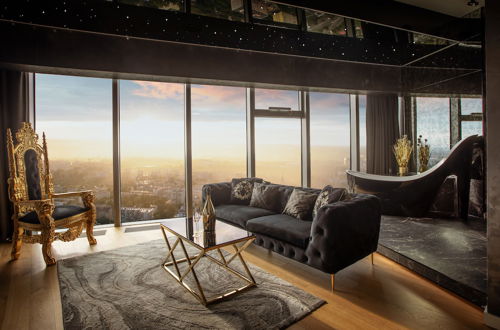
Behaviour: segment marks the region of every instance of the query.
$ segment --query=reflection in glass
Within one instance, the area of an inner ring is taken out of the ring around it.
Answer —
[[[306,16],[307,27],[307,31],[331,35],[335,35],[346,36],[346,26],[344,17],[334,15],[321,12],[313,11],[309,10],[305,10]]]
[[[264,0],[252,0],[252,12],[253,18],[266,21],[296,25],[298,24],[297,13],[297,8],[285,5],[275,3],[270,1]]]
[[[273,183],[292,185],[297,186],[301,186],[301,124],[300,119],[278,118],[255,118],[255,134],[256,176]]]
[[[328,184],[334,187],[347,187],[347,182],[346,171],[350,166],[350,117],[349,94],[314,93],[310,93],[311,164],[311,186],[315,188],[322,188]]]
[[[360,172],[367,172],[367,147],[366,124],[366,95],[359,95],[359,144]]]
[[[362,25],[361,21],[357,20],[353,20],[354,24],[354,33],[355,37],[360,39],[364,38],[363,32]]]
[[[430,45],[447,45],[451,43],[448,40],[428,35],[417,33],[413,33],[413,41],[415,44]]]
[[[422,135],[422,139],[427,139],[430,146],[430,153],[429,168],[447,156],[450,150],[450,121],[449,98],[423,97],[416,97],[416,104],[417,128],[417,136]]]
[[[235,21],[244,21],[244,11],[243,0],[191,0],[191,13],[194,14],[207,16]]]
[[[192,153],[193,163],[192,167],[193,185],[193,205],[201,209],[201,193],[203,185],[209,183],[231,181],[232,178],[239,178],[246,177],[246,88],[203,85],[192,85],[191,91],[192,97]]]
[[[274,108],[277,109],[282,109],[299,110],[299,91],[284,90],[264,89],[255,89],[255,108],[258,109],[265,110]]]
[[[103,79],[40,74],[36,74],[36,131],[41,137],[42,131],[46,133],[47,138],[50,167],[54,180],[55,192],[65,192],[91,190],[95,193],[97,212],[97,225],[113,223],[112,208],[113,203],[112,126],[112,84],[110,79]],[[70,204],[81,205],[80,198],[56,199],[56,205]]]
[[[183,85],[155,82],[121,80],[120,85],[121,185],[121,217],[123,222],[165,219],[185,216],[184,199],[185,193],[184,178],[184,114]]]
[[[159,9],[166,10],[180,11],[183,6],[183,0],[118,0],[118,2],[123,4],[130,5],[141,6]]]

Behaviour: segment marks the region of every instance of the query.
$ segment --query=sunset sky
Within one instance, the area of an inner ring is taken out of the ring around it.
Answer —
[[[112,153],[112,115],[111,80],[103,79],[37,74],[36,104],[38,132],[45,131],[49,139],[49,150],[52,158],[110,158]],[[122,80],[120,84],[121,106],[120,120],[122,158],[148,157],[161,158],[183,158],[184,150],[183,104],[184,100],[182,84]],[[209,158],[216,154],[220,157],[237,159],[245,156],[245,88],[205,85],[192,85],[192,122],[193,158]],[[312,146],[347,146],[349,142],[349,97],[345,94],[311,93],[311,115],[314,132],[312,139]],[[256,141],[258,156],[268,159],[296,159],[295,150],[300,148],[300,121],[296,119],[280,119],[256,118]],[[298,108],[298,93],[293,91],[266,90],[256,89],[256,107],[265,109],[271,106]]]

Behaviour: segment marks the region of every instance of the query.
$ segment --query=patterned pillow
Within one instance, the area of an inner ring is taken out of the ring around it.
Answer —
[[[313,210],[313,220],[317,214],[319,209],[323,206],[329,204],[342,200],[349,194],[345,188],[334,188],[330,185],[326,185],[322,190],[318,196],[315,203]]]
[[[311,214],[315,204],[318,194],[304,191],[299,189],[295,188],[292,192],[284,209],[283,213],[301,220],[311,220]]]
[[[253,188],[253,190],[249,206],[256,207],[266,209],[272,211],[281,213],[282,209],[280,201],[280,190],[279,186],[270,184],[260,183],[255,182]]]
[[[253,188],[255,182],[262,182],[262,179],[258,178],[233,178],[231,182],[231,203],[233,204],[248,205],[251,199]]]

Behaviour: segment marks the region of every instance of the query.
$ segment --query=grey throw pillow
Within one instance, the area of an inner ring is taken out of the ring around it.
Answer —
[[[336,202],[344,199],[348,194],[347,190],[344,188],[334,188],[330,185],[326,185],[323,189],[318,196],[314,205],[312,217],[315,218],[319,210],[322,206]]]
[[[279,186],[273,185],[271,184],[259,183],[255,182],[253,186],[253,190],[249,206],[261,208],[276,212],[281,213],[280,193]]]
[[[295,188],[292,192],[284,209],[283,213],[301,220],[311,220],[311,214],[317,198],[319,194],[304,191],[299,189]]]
[[[231,182],[231,203],[234,204],[244,205],[248,205],[251,199],[252,194],[253,190],[253,186],[255,182],[262,182],[262,179],[258,178],[233,178]]]

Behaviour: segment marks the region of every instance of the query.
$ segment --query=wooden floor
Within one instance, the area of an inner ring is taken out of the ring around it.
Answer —
[[[326,301],[326,304],[291,327],[291,329],[393,329],[400,328],[427,329],[467,329],[486,328],[482,323],[483,311],[477,308],[380,255],[375,254],[375,266],[367,258],[336,274],[336,291],[332,293],[329,286],[329,275],[288,259],[257,246],[251,245],[244,254],[248,261]],[[24,244],[20,259],[14,262],[9,262],[10,244],[0,244],[0,323],[3,329],[63,329],[62,314],[56,267],[45,267],[39,245]],[[160,230],[153,230],[125,233],[123,228],[106,228],[106,235],[97,236],[98,244],[91,248],[83,238],[70,243],[54,242],[53,247],[55,258],[60,259],[117,248],[155,239],[161,238]]]

